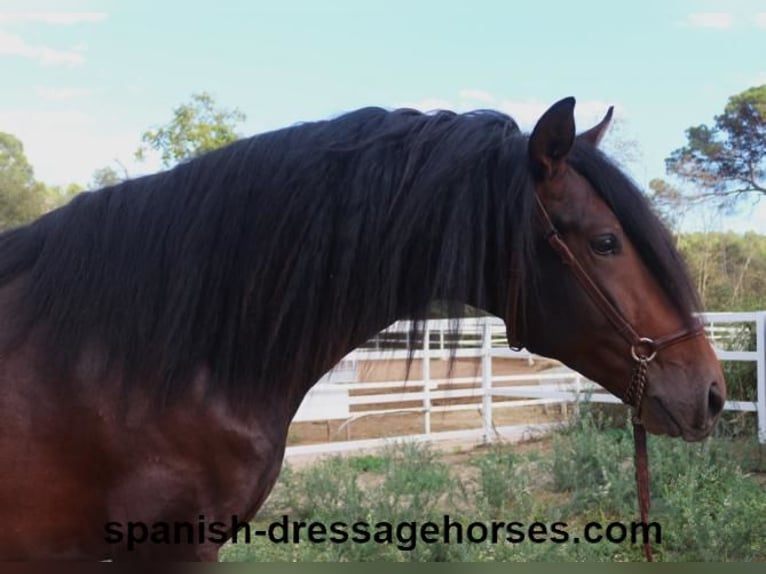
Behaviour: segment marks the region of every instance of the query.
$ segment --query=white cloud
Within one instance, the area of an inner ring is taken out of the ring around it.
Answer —
[[[530,130],[541,116],[553,102],[542,102],[538,100],[528,100],[522,101],[504,100],[499,103],[498,109],[511,116],[519,125],[523,130]]]
[[[60,25],[68,25],[86,22],[90,23],[103,21],[108,15],[103,12],[0,12],[0,24],[5,24],[26,23],[30,22]]]
[[[28,158],[35,171],[36,178],[47,183],[64,185],[74,182],[85,184],[89,182],[95,170],[113,163],[116,158],[124,163],[132,176],[158,169],[160,165],[136,163],[132,157],[140,142],[139,130],[133,131],[110,127],[111,123],[84,111],[46,111],[28,109],[12,111],[0,111],[0,125],[3,131],[14,134],[23,144]]]
[[[703,28],[726,29],[731,28],[733,21],[732,15],[727,12],[696,12],[688,15],[687,19],[685,23],[694,28]]]
[[[34,89],[36,94],[43,99],[51,101],[61,101],[74,99],[89,96],[93,94],[93,90],[85,88],[56,88],[39,86]]]
[[[761,13],[756,13],[753,17],[754,24],[759,28],[766,29],[766,11]]]
[[[464,89],[459,92],[460,98],[468,100],[473,100],[482,102],[487,103],[491,103],[495,101],[495,99],[493,95],[485,91],[476,89]]]
[[[0,56],[5,55],[22,57],[36,60],[45,65],[54,65],[58,64],[77,65],[82,64],[84,60],[83,54],[77,50],[59,50],[43,45],[36,45],[28,44],[21,36],[14,34],[10,34],[0,31]]]
[[[411,108],[425,112],[428,112],[436,110],[453,110],[457,108],[453,103],[447,100],[435,98],[428,98],[414,102],[406,102],[399,105],[397,107]]]
[[[495,102],[495,97],[488,92],[477,89],[464,89],[459,92],[457,101],[439,98],[427,98],[417,101],[398,104],[397,107],[404,107],[416,109],[424,112],[428,112],[436,110],[451,110],[459,112],[473,110],[481,106],[476,103],[489,104]]]

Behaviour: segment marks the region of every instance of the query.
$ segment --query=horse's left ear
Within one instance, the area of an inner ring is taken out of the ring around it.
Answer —
[[[566,163],[566,158],[573,144],[575,137],[574,109],[575,100],[572,96],[554,103],[540,118],[535,126],[529,139],[528,150],[530,161],[530,166],[535,176],[542,181],[552,180],[562,171]]]
[[[611,122],[613,114],[614,107],[610,106],[604,118],[597,125],[586,131],[578,135],[578,139],[586,141],[595,147],[599,144],[606,132]]]

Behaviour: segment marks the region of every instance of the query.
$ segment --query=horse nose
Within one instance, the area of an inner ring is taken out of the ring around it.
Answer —
[[[710,419],[715,419],[720,414],[723,409],[725,401],[725,397],[720,384],[714,380],[709,387],[708,396],[708,415]]]

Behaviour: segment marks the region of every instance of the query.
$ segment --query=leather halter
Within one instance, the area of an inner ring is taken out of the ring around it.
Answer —
[[[578,281],[593,302],[630,346],[630,354],[635,362],[630,381],[622,400],[634,409],[633,423],[635,472],[641,521],[648,525],[650,504],[649,475],[646,430],[640,419],[642,402],[647,383],[647,365],[655,358],[658,351],[703,334],[703,325],[699,323],[670,334],[654,339],[641,336],[598,286],[566,244],[539,197],[536,193],[537,212],[544,228],[545,237],[551,247],[559,256],[564,264],[569,266]],[[649,541],[645,539],[643,546],[645,556],[648,562],[654,561],[652,550]]]

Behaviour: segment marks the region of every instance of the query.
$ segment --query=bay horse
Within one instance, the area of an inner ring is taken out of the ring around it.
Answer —
[[[710,435],[725,400],[725,383],[717,358],[694,321],[699,302],[671,237],[634,183],[597,148],[612,115],[576,137],[571,97],[545,111],[529,136],[510,117],[494,111],[421,113],[413,110],[360,109],[330,120],[302,124],[242,140],[162,172],[77,196],[67,205],[0,236],[0,558],[217,560],[219,548],[233,533],[232,515],[244,522],[252,519],[277,479],[291,419],[309,388],[339,359],[396,319],[410,317],[421,325],[431,302],[446,301],[456,313],[468,304],[505,319],[509,341],[565,363],[638,408],[648,431],[696,441]],[[220,524],[204,539],[129,541],[125,524]]]

